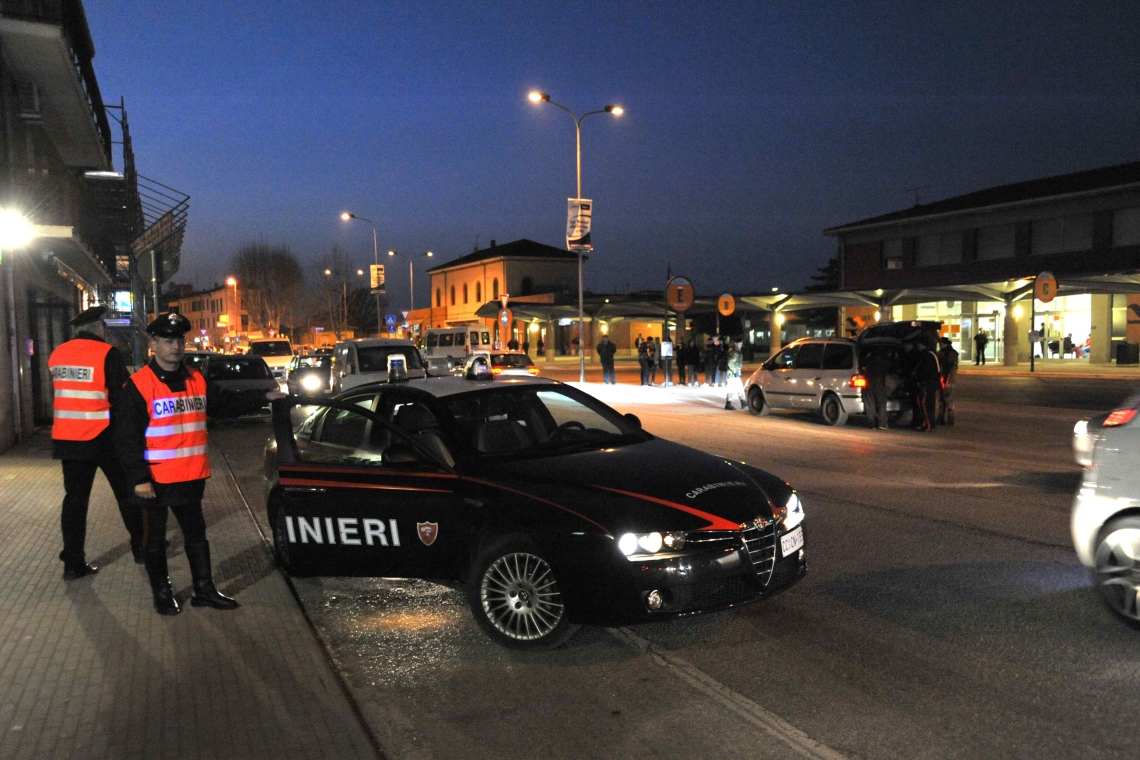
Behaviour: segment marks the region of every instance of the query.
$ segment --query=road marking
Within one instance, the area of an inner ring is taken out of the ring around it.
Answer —
[[[846,756],[810,737],[802,731],[746,697],[730,689],[682,658],[673,654],[662,652],[650,642],[638,636],[627,628],[608,628],[609,632],[628,647],[650,657],[654,662],[670,671],[701,693],[719,703],[763,731],[778,739],[803,756],[815,760],[847,760]]]

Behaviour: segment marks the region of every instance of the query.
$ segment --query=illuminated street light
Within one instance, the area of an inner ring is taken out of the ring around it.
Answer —
[[[13,209],[1,209],[0,214],[0,250],[22,248],[28,245],[35,237],[35,231],[34,227],[23,214]]]
[[[232,314],[229,319],[228,331],[233,331],[235,342],[239,334],[235,317],[240,317],[240,309],[238,303],[238,297],[237,288],[238,282],[235,277],[229,276],[225,282],[226,285],[233,288],[233,308],[230,310]]]
[[[12,416],[16,443],[22,442],[22,416],[20,396],[20,382],[18,342],[16,336],[16,305],[14,287],[14,262],[9,262],[6,271],[6,290],[8,305],[9,347],[12,370]],[[24,215],[13,209],[1,209],[0,214],[0,264],[4,263],[2,256],[5,249],[16,249],[25,247],[36,237],[34,228]]]
[[[417,256],[408,255],[409,265],[409,311],[414,311],[414,270],[413,268],[414,260],[421,257],[430,258],[434,256],[433,252],[429,250]],[[388,250],[388,256],[393,257],[400,255],[395,250]]]
[[[378,257],[377,231],[375,223],[367,218],[361,217],[345,210],[339,217],[346,222],[354,219],[366,222],[371,225],[373,234],[374,261],[374,265],[379,266]],[[376,299],[377,321],[377,336],[381,331],[382,316],[380,304],[380,295],[378,291],[375,295]]]
[[[624,110],[621,106],[612,104],[604,106],[601,110],[586,112],[580,117],[566,107],[552,100],[549,94],[535,91],[528,94],[528,99],[534,104],[548,103],[566,112],[574,119],[576,130],[576,154],[577,198],[582,199],[581,144],[581,123],[587,117],[595,114],[608,113],[616,117],[623,114]],[[580,361],[580,382],[585,382],[585,349],[584,320],[583,285],[583,253],[578,250],[578,284],[579,306],[578,349]]]

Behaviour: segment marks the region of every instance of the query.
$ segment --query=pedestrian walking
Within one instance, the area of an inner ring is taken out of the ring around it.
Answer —
[[[916,429],[923,432],[930,432],[934,430],[936,419],[936,409],[938,394],[941,387],[941,370],[937,356],[925,340],[920,338],[912,347],[917,354],[914,374]]]
[[[601,340],[595,349],[602,367],[604,384],[616,384],[616,378],[614,357],[616,353],[616,346],[610,339],[608,335],[603,335]]]
[[[141,511],[143,556],[157,612],[168,616],[181,612],[169,581],[165,539],[168,511],[173,511],[183,533],[185,551],[193,579],[191,605],[233,610],[239,603],[219,593],[213,582],[209,546],[201,503],[210,470],[207,451],[206,417],[234,417],[260,409],[266,401],[285,397],[284,392],[263,390],[227,391],[207,382],[201,373],[182,364],[186,333],[191,327],[189,320],[177,313],[162,313],[146,328],[153,357],[145,366],[130,377],[113,408],[115,442]]]
[[[718,387],[724,387],[727,383],[729,346],[729,341],[726,339],[717,342],[716,363],[716,381]]]
[[[984,329],[979,329],[978,333],[974,336],[975,350],[975,365],[985,365],[986,361],[985,353],[989,338]]]
[[[959,353],[952,347],[949,337],[942,337],[937,355],[941,374],[941,386],[939,396],[939,407],[938,424],[954,425],[953,396],[959,364]]]
[[[644,386],[648,384],[649,380],[649,352],[650,342],[641,340],[637,347],[638,355],[638,361],[641,372],[641,385]]]
[[[737,397],[741,409],[745,409],[745,401],[742,374],[744,359],[741,349],[743,343],[735,342],[725,353],[725,379],[726,393],[725,410],[733,410],[732,401],[733,396]]]
[[[717,363],[717,357],[719,338],[714,336],[706,342],[705,348],[703,354],[703,358],[705,377],[704,386],[711,387],[715,385],[715,379]]]
[[[894,362],[888,346],[875,346],[870,348],[864,357],[861,372],[868,382],[862,393],[866,414],[872,428],[884,430],[889,429],[889,413],[887,407],[890,390],[888,384],[888,377],[894,369]]]
[[[52,456],[61,461],[65,495],[61,509],[62,550],[59,556],[64,564],[63,579],[72,580],[98,572],[98,567],[85,562],[85,540],[89,499],[97,469],[102,471],[111,488],[130,539],[130,547],[136,562],[141,562],[142,526],[138,511],[132,502],[132,489],[117,455],[111,427],[111,409],[129,375],[120,353],[104,340],[106,306],[88,308],[68,323],[81,329],[74,338],[58,346],[50,355],[48,364],[53,386]]]

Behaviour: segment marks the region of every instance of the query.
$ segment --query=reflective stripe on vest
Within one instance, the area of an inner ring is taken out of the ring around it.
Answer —
[[[53,384],[53,417],[52,438],[57,440],[90,441],[107,429],[110,423],[110,406],[106,388],[105,363],[112,346],[105,342],[77,337],[60,345],[51,354],[48,364]]]
[[[145,436],[146,450],[144,456],[149,465],[152,479],[158,483],[185,482],[209,477],[210,471],[207,454],[206,405],[206,381],[199,371],[188,369],[184,392],[176,392],[160,381],[150,366],[145,366],[131,377],[147,406],[149,421]]]

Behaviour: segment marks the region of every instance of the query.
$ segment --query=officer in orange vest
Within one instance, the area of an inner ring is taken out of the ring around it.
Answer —
[[[278,391],[249,390],[232,393],[208,383],[200,372],[182,365],[186,332],[192,328],[189,320],[177,313],[162,313],[147,328],[153,355],[149,363],[129,378],[113,410],[115,419],[115,442],[141,510],[144,559],[158,613],[171,616],[181,611],[172,591],[168,573],[165,539],[168,509],[174,513],[184,536],[184,546],[193,581],[191,605],[227,609],[237,608],[238,602],[218,592],[212,578],[210,553],[201,502],[209,472],[206,417],[233,417],[258,410],[268,401],[286,396]]]
[[[63,548],[59,558],[64,562],[64,580],[73,580],[97,572],[98,568],[85,561],[85,537],[89,499],[97,468],[102,470],[113,491],[124,523],[130,535],[130,546],[137,562],[141,562],[141,519],[132,502],[132,488],[116,454],[112,439],[110,411],[128,377],[127,368],[119,352],[105,341],[104,305],[86,309],[68,324],[84,328],[72,339],[57,347],[48,359],[53,385],[53,458],[61,460],[65,493],[61,513]]]

